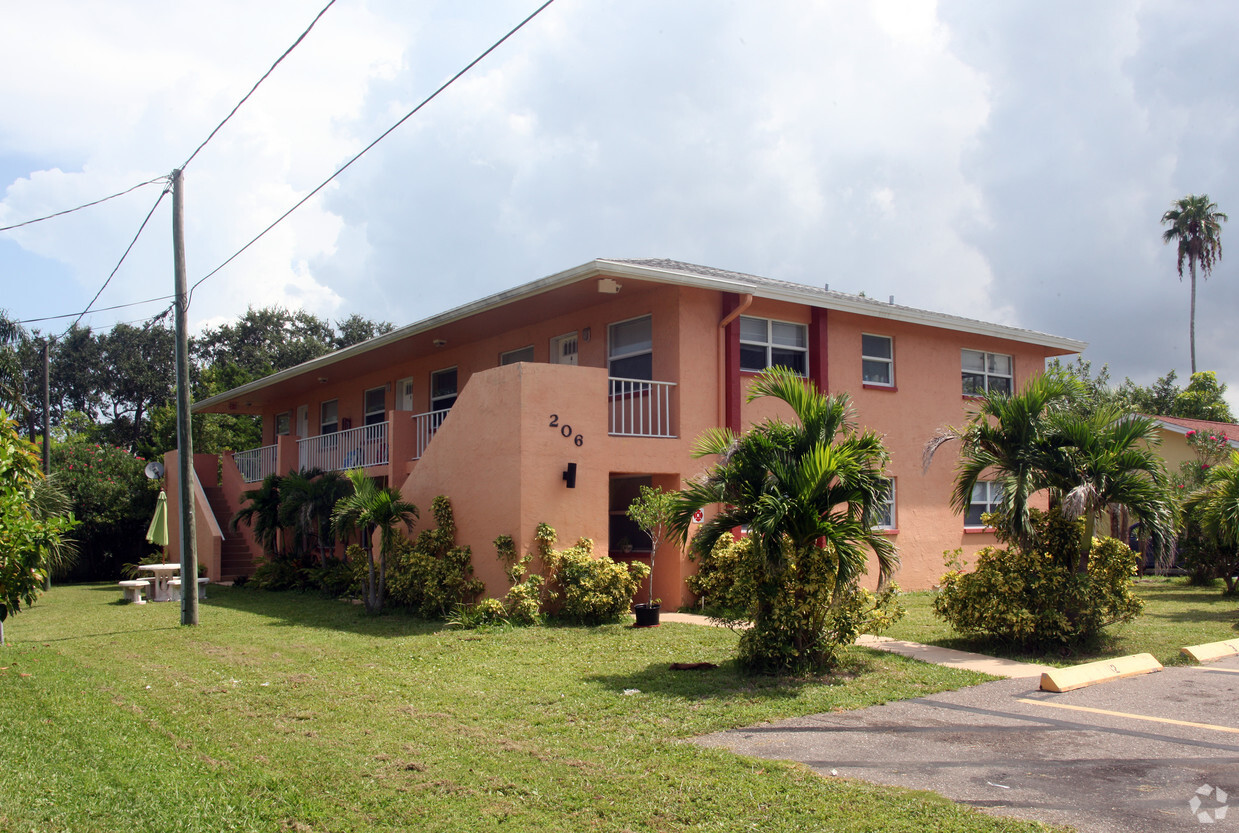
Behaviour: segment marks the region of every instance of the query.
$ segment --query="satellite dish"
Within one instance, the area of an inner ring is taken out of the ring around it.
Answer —
[[[163,477],[164,473],[164,467],[159,461],[151,461],[146,466],[144,470],[145,475],[148,479],[157,480]]]

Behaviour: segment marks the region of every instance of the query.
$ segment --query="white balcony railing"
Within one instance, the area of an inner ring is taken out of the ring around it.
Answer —
[[[445,419],[451,409],[443,409],[434,411],[413,415],[416,438],[414,454],[412,459],[416,460],[422,457],[430,441]]]
[[[264,480],[267,476],[275,473],[277,458],[277,445],[270,445],[244,451],[236,452],[233,457],[235,464],[245,483],[252,483]]]
[[[671,409],[671,396],[676,383],[610,377],[609,382],[609,433],[614,436],[653,437],[672,438]]]
[[[374,424],[298,440],[299,460],[300,469],[317,468],[327,471],[338,471],[361,467],[386,465],[389,461],[388,422]]]

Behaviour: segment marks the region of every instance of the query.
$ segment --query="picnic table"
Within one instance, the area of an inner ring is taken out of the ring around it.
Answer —
[[[181,563],[155,563],[138,565],[139,572],[151,572],[153,576],[153,585],[149,593],[151,601],[172,601],[172,596],[168,582],[179,573],[181,568]]]

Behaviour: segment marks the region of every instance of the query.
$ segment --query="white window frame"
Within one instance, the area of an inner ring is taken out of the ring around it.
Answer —
[[[981,530],[990,528],[978,519],[985,514],[1000,510],[1003,496],[1002,484],[996,481],[976,481],[964,519],[966,529]],[[976,522],[969,522],[969,517],[976,506],[983,507]]]
[[[338,399],[323,401],[320,405],[320,434],[326,434],[338,432],[340,424],[339,415]],[[331,422],[327,420],[328,405],[330,408],[332,417]],[[329,425],[331,426],[330,430],[326,430]]]
[[[430,378],[430,411],[449,410],[454,404],[459,395],[460,388],[459,369],[457,365],[437,370],[432,372]],[[440,374],[456,372],[456,383],[454,391],[450,394],[436,394],[436,379]],[[451,401],[446,405],[439,404],[450,398]]]
[[[377,424],[386,421],[387,416],[386,411],[387,404],[386,400],[387,384],[365,390],[363,394],[363,425],[368,425]],[[382,399],[381,408],[377,410],[372,410],[369,401],[370,395],[376,391],[382,393]],[[379,418],[371,419],[376,416]]]
[[[648,380],[652,380],[653,356],[653,332],[652,315],[648,314],[612,323],[608,327],[608,374],[613,377],[618,376],[611,369],[615,361],[636,358],[646,355],[650,355],[650,372]],[[644,345],[624,350],[618,350],[615,341],[616,328],[642,320],[649,321],[649,341],[648,346]],[[625,375],[618,378],[639,378],[631,375]]]
[[[758,347],[764,349],[764,366],[760,368],[743,366],[743,351],[741,351],[741,370],[745,372],[761,372],[775,365],[773,358],[773,351],[792,351],[803,355],[804,371],[791,368],[803,377],[808,378],[810,371],[808,340],[808,326],[803,323],[751,316],[739,316],[740,330],[739,338],[741,346]],[[776,344],[774,340],[774,329],[776,324],[794,327],[801,333],[803,346]],[[765,340],[759,341],[752,337],[746,338],[744,334],[744,324],[746,320],[752,322],[763,322],[765,331]]]
[[[894,360],[894,338],[890,336],[867,333],[862,333],[862,383],[866,385],[884,387],[895,387]],[[888,348],[888,356],[870,355],[865,348],[865,339],[880,339],[886,341]],[[886,369],[886,381],[868,379],[867,367],[870,363],[884,365]]]
[[[500,366],[504,366],[521,362],[534,362],[535,349],[533,344],[520,348],[506,351],[500,354],[499,360]]]
[[[1007,383],[1007,393],[1013,393],[1015,389],[1014,384],[1014,360],[1013,355],[962,348],[961,353],[961,387],[963,394],[969,396],[981,396],[990,391],[992,387],[990,379],[1005,379]],[[975,377],[979,376],[983,379],[984,389],[980,391],[969,391],[962,381],[964,375]],[[981,356],[984,369],[980,370],[964,368],[963,358],[968,354]],[[1008,362],[1010,373],[1006,374],[991,369],[995,357],[1005,358]]]
[[[894,530],[898,528],[897,517],[896,490],[896,478],[884,478],[888,485],[887,494],[882,504],[885,507],[884,518],[880,518],[878,523],[874,524],[874,528],[884,530]]]

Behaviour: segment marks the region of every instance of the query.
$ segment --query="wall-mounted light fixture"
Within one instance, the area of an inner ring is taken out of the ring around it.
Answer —
[[[574,489],[576,484],[577,464],[574,462],[568,464],[562,475],[563,480],[566,482],[567,488]]]
[[[592,335],[591,328],[587,326],[582,330],[581,335],[583,342],[590,342]]]
[[[606,294],[618,294],[623,286],[612,278],[600,278],[597,285],[599,293]]]
[[[447,342],[445,339],[437,338],[432,341],[435,348],[442,348],[446,346]]]
[[[318,381],[320,384],[324,384],[328,382],[328,377],[323,376],[319,376],[321,377],[318,377]]]

